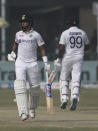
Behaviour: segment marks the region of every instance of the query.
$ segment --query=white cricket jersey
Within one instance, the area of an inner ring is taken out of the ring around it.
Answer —
[[[15,41],[18,45],[18,55],[17,53],[18,58],[19,58],[25,62],[32,62],[37,61],[37,47],[42,45],[45,44],[40,34],[35,31],[33,29],[31,30],[27,33],[26,33],[22,31],[17,32],[16,34]]]
[[[89,44],[89,41],[86,33],[82,30],[77,27],[73,26],[75,27],[71,27],[63,32],[61,35],[60,41],[59,44],[61,44],[65,45],[65,52],[63,58],[63,59],[68,58],[73,58],[74,60],[74,57],[82,57],[83,59],[84,53],[84,49],[85,45]]]

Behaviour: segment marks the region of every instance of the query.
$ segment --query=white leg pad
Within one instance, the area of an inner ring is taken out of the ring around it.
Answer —
[[[29,96],[29,109],[33,109],[37,108],[37,106],[39,102],[40,94],[41,94],[40,85],[34,85],[36,86],[32,86],[30,89]]]
[[[14,89],[16,97],[17,104],[19,113],[19,115],[20,117],[22,113],[26,113],[24,114],[28,115],[28,104],[26,90],[26,84],[24,80],[15,80],[14,85]]]
[[[75,97],[79,102],[80,90],[79,86],[75,86],[77,87],[72,87],[71,92],[71,102]]]
[[[69,98],[68,96],[69,94],[69,87],[68,82],[64,81],[60,81],[60,98],[62,103],[65,102],[67,102]]]

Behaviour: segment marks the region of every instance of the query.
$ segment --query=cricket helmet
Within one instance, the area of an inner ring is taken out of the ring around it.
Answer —
[[[75,17],[69,17],[67,21],[66,20],[66,25],[69,26],[79,26],[79,19]]]
[[[20,18],[19,22],[21,23],[24,22],[32,23],[33,25],[33,19],[31,15],[23,14]]]
[[[21,22],[21,26],[23,31],[27,30],[28,27],[32,27],[33,25],[33,19],[31,15],[24,14],[20,17],[19,22],[20,24]],[[23,22],[27,22],[29,24],[27,26],[23,26],[22,23]]]

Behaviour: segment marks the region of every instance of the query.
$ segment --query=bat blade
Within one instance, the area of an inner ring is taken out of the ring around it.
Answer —
[[[52,71],[48,79],[49,83],[52,84],[55,78],[56,74],[56,70]]]
[[[47,104],[47,113],[49,114],[53,114],[54,113],[53,104],[53,99],[52,98],[48,98],[47,96],[46,100]]]
[[[46,97],[47,111],[48,114],[53,114],[54,110],[53,106],[53,102],[52,93],[51,84],[46,84]]]

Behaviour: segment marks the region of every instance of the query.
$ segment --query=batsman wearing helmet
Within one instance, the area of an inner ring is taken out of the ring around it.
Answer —
[[[80,80],[82,68],[84,53],[86,51],[89,49],[89,42],[86,32],[78,28],[78,23],[79,25],[78,19],[77,19],[74,17],[70,17],[67,22],[67,27],[68,29],[64,31],[61,35],[59,45],[59,51],[58,58],[54,61],[54,65],[57,67],[61,65],[62,69],[61,67],[60,82],[60,91],[61,105],[61,109],[65,109],[67,105],[69,97],[69,87],[70,73],[72,78],[71,83],[71,104],[70,109],[71,111],[75,110],[79,101],[80,93]]]
[[[19,21],[21,25],[21,31],[17,32],[15,38],[15,42],[13,46],[11,54],[8,54],[8,61],[15,61],[16,79],[14,83],[14,87],[16,98],[19,115],[23,121],[29,118],[29,117],[34,118],[35,116],[35,110],[37,107],[40,95],[40,90],[39,73],[37,61],[37,47],[39,47],[41,51],[42,57],[44,64],[45,70],[50,71],[50,65],[48,64],[48,60],[46,54],[44,44],[45,44],[40,34],[33,29],[33,24],[32,17],[26,14],[24,14],[23,16],[22,14],[20,21]],[[26,79],[28,79],[30,87],[29,98],[29,104],[28,102],[26,90]],[[17,59],[16,57],[16,53],[15,53],[18,48],[17,57]],[[14,60],[16,59],[16,61]]]

